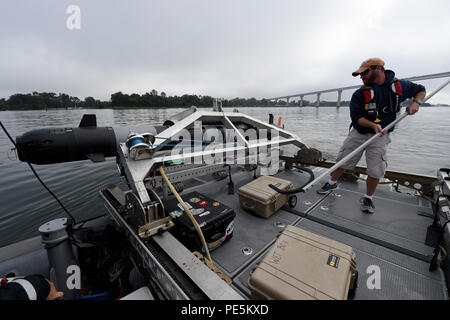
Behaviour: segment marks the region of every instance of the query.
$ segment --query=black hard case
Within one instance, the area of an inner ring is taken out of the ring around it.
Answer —
[[[192,207],[191,211],[194,217],[201,228],[205,239],[208,245],[209,251],[216,249],[223,243],[232,237],[235,214],[234,210],[220,202],[210,198],[198,192],[194,192],[182,195],[182,199]],[[180,209],[178,202],[175,198],[166,208],[166,212],[169,214],[175,210],[183,212],[183,214],[173,219],[175,225],[172,229],[172,234],[190,250],[204,253],[205,251],[199,236],[192,222],[187,213]],[[195,210],[203,207],[204,213],[210,211],[208,215],[195,214]],[[201,200],[196,202],[190,200],[196,198]],[[200,204],[201,201],[207,201],[204,205]]]

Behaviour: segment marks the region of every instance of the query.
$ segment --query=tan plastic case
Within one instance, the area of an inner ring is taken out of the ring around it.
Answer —
[[[305,300],[346,300],[351,289],[353,294],[356,288],[357,276],[355,256],[354,250],[349,246],[304,230],[294,226],[288,225],[280,234],[277,240],[262,261],[256,265],[248,281],[248,285],[252,292],[252,299],[269,299],[286,300],[290,299]]]
[[[271,176],[262,176],[257,179],[245,185],[238,189],[238,193],[241,207],[254,213],[257,215],[267,218],[274,214],[278,210],[288,201],[290,196],[279,193],[269,187],[269,184],[273,184],[278,188],[282,190],[289,190],[293,188],[292,182]]]

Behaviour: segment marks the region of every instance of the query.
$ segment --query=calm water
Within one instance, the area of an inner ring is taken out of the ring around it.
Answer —
[[[43,223],[52,219],[66,216],[63,211],[36,179],[26,163],[19,162],[9,151],[13,146],[0,128],[0,247],[27,238],[38,235],[37,229]],[[390,170],[404,171],[435,176],[437,168],[450,167],[450,127],[447,119],[450,119],[450,108],[443,107],[421,108],[419,113],[402,121],[391,136],[392,140],[388,153]],[[119,175],[113,158],[96,164],[86,161],[51,165],[33,166],[41,177],[78,221],[103,214],[105,210],[97,195],[100,189],[112,183],[126,188],[123,179]],[[341,144],[347,135],[349,123],[349,109],[345,107],[338,108],[317,108],[313,107],[295,108],[241,108],[240,111],[263,121],[268,121],[268,112],[274,113],[276,122],[281,115],[286,129],[295,133],[309,146],[321,150],[327,159],[334,160]],[[157,109],[151,110],[138,109],[134,110],[62,110],[36,111],[8,111],[0,112],[0,119],[14,138],[29,130],[48,126],[57,127],[77,127],[84,113],[96,113],[98,126],[122,126],[144,124],[159,124],[184,109]],[[363,159],[359,165],[366,165]]]

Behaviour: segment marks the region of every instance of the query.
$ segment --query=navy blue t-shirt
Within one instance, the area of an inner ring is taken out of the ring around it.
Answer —
[[[385,70],[386,80],[384,84],[380,86],[374,83],[371,87],[374,91],[377,109],[380,121],[379,123],[383,129],[385,127],[396,119],[396,113],[387,113],[382,110],[390,110],[392,102],[391,94],[392,90],[390,86],[390,81],[394,78],[395,74],[392,70]],[[353,126],[360,134],[375,133],[372,128],[364,127],[359,125],[358,121],[361,117],[365,117],[367,120],[367,114],[364,107],[363,87],[353,93],[350,104],[350,114]],[[419,92],[425,91],[425,87],[422,85],[413,83],[407,80],[399,80],[402,87],[403,94],[399,97],[401,102],[409,98],[413,98]],[[389,130],[389,132],[393,132],[394,127]]]

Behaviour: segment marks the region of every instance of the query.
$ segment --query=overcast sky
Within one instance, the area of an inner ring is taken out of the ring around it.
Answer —
[[[351,74],[367,57],[378,56],[385,60],[387,68],[394,70],[399,78],[450,71],[450,4],[449,0],[411,1],[364,1],[342,0],[338,1],[238,0],[204,0],[118,1],[106,0],[66,1],[62,0],[44,1],[3,0],[0,4],[0,97],[7,98],[14,93],[43,92],[64,92],[82,99],[89,96],[108,101],[111,94],[118,91],[143,94],[152,90],[163,91],[170,95],[197,94],[228,98],[260,98],[360,84],[360,78],[352,78]],[[68,30],[67,21],[72,15],[65,12],[69,5],[76,5],[81,9],[80,29]],[[450,103],[450,90],[448,88],[429,102]],[[429,93],[445,80],[423,81]],[[323,96],[322,101],[335,99],[335,94]],[[347,99],[352,92],[347,92],[343,97]]]

